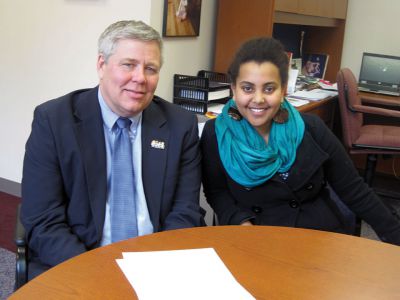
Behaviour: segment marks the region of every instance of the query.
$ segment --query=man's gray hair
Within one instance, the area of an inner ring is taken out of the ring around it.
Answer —
[[[124,21],[119,21],[108,26],[105,30],[100,36],[98,42],[98,54],[104,55],[104,59],[107,63],[109,57],[114,53],[117,44],[119,40],[130,39],[134,39],[142,41],[154,41],[158,43],[160,49],[161,57],[161,65],[163,60],[162,57],[162,51],[163,45],[161,37],[159,33],[155,29],[141,21],[129,20]]]

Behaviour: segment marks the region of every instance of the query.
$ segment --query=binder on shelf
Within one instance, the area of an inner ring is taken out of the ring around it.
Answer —
[[[202,70],[198,72],[198,76],[194,76],[179,74],[174,74],[174,80],[173,103],[174,103],[188,110],[198,113],[205,114],[207,111],[208,102],[222,103],[226,103],[229,99],[231,95],[229,80],[226,74]]]
[[[230,81],[228,75],[224,73],[216,72],[212,71],[200,70],[197,75],[198,77],[202,77],[207,78],[211,81],[216,82],[222,83],[226,83],[230,84]]]

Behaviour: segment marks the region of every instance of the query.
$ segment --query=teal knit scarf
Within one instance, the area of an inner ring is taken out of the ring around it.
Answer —
[[[290,104],[286,100],[282,103],[283,107],[287,109],[289,114],[288,121],[282,124],[272,122],[268,143],[267,145],[264,140],[252,125],[244,118],[238,121],[233,119],[228,114],[229,107],[236,107],[232,98],[224,107],[222,113],[216,118],[215,128],[218,144],[220,157],[224,167],[231,178],[238,183],[246,187],[255,187],[267,181],[277,172],[281,173],[287,172],[295,161],[297,149],[303,138],[305,127],[304,122],[297,110]]]

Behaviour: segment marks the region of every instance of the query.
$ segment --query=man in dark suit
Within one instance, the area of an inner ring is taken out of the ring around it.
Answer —
[[[91,89],[78,90],[40,105],[35,109],[31,133],[26,145],[22,184],[22,205],[21,218],[26,230],[29,249],[29,279],[67,259],[94,248],[117,241],[112,230],[115,221],[122,222],[123,218],[113,217],[114,194],[122,190],[112,191],[122,180],[114,172],[114,158],[117,120],[123,119],[131,124],[125,128],[131,155],[128,162],[123,162],[122,166],[131,165],[133,182],[126,187],[132,189],[135,216],[129,219],[134,221],[136,233],[125,238],[166,230],[204,225],[199,205],[200,173],[197,120],[194,115],[154,95],[157,86],[162,60],[162,42],[159,33],[141,21],[121,21],[110,25],[99,38],[97,69],[99,77],[99,86]],[[131,206],[126,206],[123,210],[130,211]],[[127,193],[121,198],[130,198]]]

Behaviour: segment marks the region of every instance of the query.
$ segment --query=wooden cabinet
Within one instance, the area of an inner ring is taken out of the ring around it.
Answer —
[[[331,13],[333,6],[333,2],[336,0],[299,0],[298,3],[298,13],[300,14],[316,16],[321,17],[331,17]]]
[[[293,13],[298,13],[298,2],[300,1],[292,0],[275,0],[275,10],[278,11]]]
[[[275,10],[277,11],[307,15],[321,17],[344,19],[346,18],[347,6],[347,0],[275,0]]]
[[[348,0],[337,0],[333,1],[333,13],[332,17],[342,19],[346,19],[347,13]]]
[[[304,41],[304,53],[324,53],[329,55],[329,59],[326,71],[325,78],[326,79],[332,82],[336,82],[336,77],[341,65],[341,61],[343,44],[345,27],[345,23],[343,19],[336,26],[332,27],[324,27],[308,26]]]
[[[253,37],[262,36],[272,36],[272,32],[274,7],[274,0],[219,0],[215,51],[214,64],[214,71],[226,73],[231,60],[239,46],[245,41]]]
[[[245,41],[251,38],[262,36],[272,36],[274,25],[279,23],[290,24],[294,26],[301,26],[306,31],[303,49],[303,53],[322,53],[329,54],[329,60],[326,72],[325,79],[332,81],[336,81],[336,75],[340,67],[343,43],[345,24],[345,20],[336,18],[315,16],[317,14],[338,14],[345,15],[347,8],[347,0],[336,0],[332,1],[324,0],[230,0],[219,0],[215,47],[214,66],[214,71],[226,73],[229,65],[238,47]],[[282,18],[277,18],[278,12]],[[329,9],[325,8],[329,5]]]

